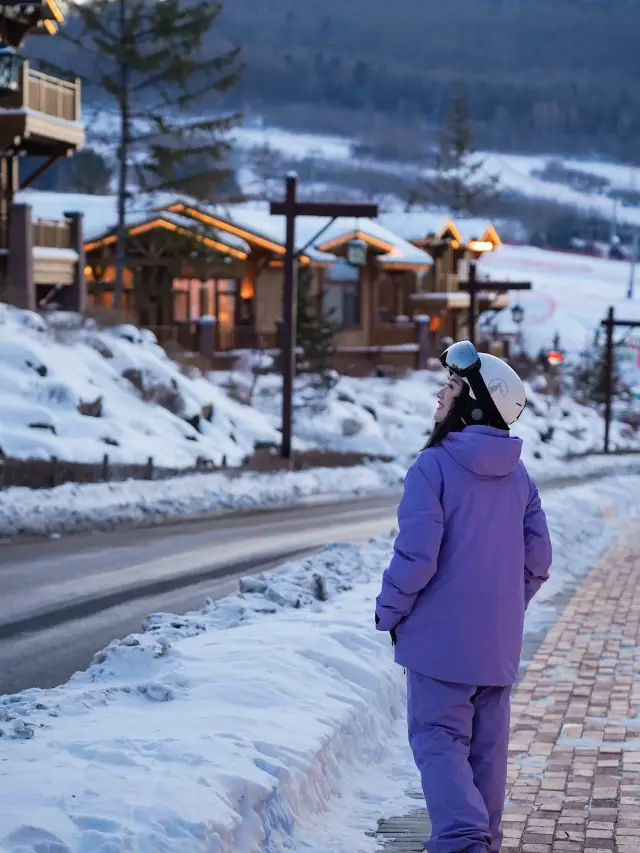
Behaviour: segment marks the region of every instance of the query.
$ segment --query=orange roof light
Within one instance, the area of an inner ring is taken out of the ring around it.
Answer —
[[[154,229],[159,228],[198,240],[208,247],[223,254],[228,255],[238,260],[246,260],[247,254],[240,250],[233,248],[207,237],[180,227],[161,218],[156,219],[131,228],[128,233],[132,236],[139,235]],[[85,252],[90,252],[101,246],[115,243],[117,238],[114,234],[101,239],[84,245]]]
[[[363,231],[352,231],[339,237],[321,244],[318,248],[322,251],[329,251],[354,240],[360,240],[372,247],[380,249],[385,252],[389,252],[394,248],[392,244],[382,240],[375,238]]]
[[[249,242],[257,245],[279,254],[285,255],[285,247],[279,244],[261,237],[245,229],[240,228],[226,221],[210,215],[192,207],[187,206],[180,202],[172,205],[166,208],[169,212],[180,213],[184,213],[191,217],[225,232],[239,237]]]
[[[52,13],[54,20],[60,24],[64,23],[64,15],[59,7],[55,1],[56,0],[45,0],[45,4],[51,13]]]
[[[54,20],[48,19],[43,19],[42,23],[45,29],[49,35],[55,35],[58,31],[58,27]]]

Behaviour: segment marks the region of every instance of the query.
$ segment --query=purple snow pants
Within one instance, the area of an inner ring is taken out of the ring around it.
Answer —
[[[409,742],[422,780],[422,785],[432,826],[432,837],[424,843],[429,853],[499,853],[502,839],[500,827],[505,798],[510,718],[510,687],[477,687],[440,681],[409,670],[407,674]]]

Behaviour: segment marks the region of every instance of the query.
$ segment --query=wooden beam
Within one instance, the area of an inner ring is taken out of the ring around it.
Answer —
[[[20,185],[20,191],[27,189],[29,187],[60,159],[67,156],[67,150],[56,154],[51,157],[44,163],[32,172]]]

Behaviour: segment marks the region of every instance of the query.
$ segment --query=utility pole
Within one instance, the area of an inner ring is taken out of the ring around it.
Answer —
[[[286,237],[284,267],[281,349],[283,380],[281,457],[290,461],[292,457],[293,407],[293,391],[296,362],[297,312],[297,278],[296,271],[298,256],[305,251],[296,253],[295,234],[295,221],[297,216],[314,217],[330,219],[341,217],[366,218],[376,218],[378,214],[378,206],[373,204],[329,203],[301,202],[297,201],[297,190],[298,178],[294,172],[286,176],[285,189],[285,201],[270,204],[271,215],[283,215],[286,219]],[[310,245],[317,240],[315,236]],[[327,227],[323,226],[320,233]]]
[[[469,329],[469,341],[476,345],[477,305],[477,293],[482,292],[498,294],[514,291],[530,291],[532,287],[530,282],[503,282],[491,280],[483,281],[477,281],[477,264],[472,262],[469,266],[469,277],[467,282],[461,282],[459,286],[461,291],[469,293],[468,325]]]
[[[632,255],[631,259],[630,272],[627,295],[627,299],[633,299],[634,291],[635,276],[638,259],[640,239],[640,228],[636,227],[633,232],[632,245]]]
[[[640,321],[616,320],[613,307],[609,307],[607,319],[601,322],[606,329],[605,360],[605,415],[604,454],[610,453],[610,432],[614,391],[614,351],[615,345],[613,336],[615,328],[623,327],[630,328],[640,328]]]

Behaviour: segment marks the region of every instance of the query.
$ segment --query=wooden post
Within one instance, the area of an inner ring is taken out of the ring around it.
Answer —
[[[295,234],[295,226],[297,191],[297,175],[289,174],[286,179],[285,207],[286,227],[286,252],[284,264],[282,347],[283,382],[282,415],[282,434],[281,455],[283,459],[291,460],[293,405],[293,390],[294,386],[297,326],[297,304]]]
[[[283,377],[282,430],[281,457],[290,461],[292,457],[292,437],[293,389],[295,374],[297,315],[297,293],[296,270],[298,256],[312,246],[318,236],[326,230],[327,225],[323,226],[318,234],[300,252],[296,252],[295,239],[295,224],[296,216],[318,217],[328,219],[334,219],[340,216],[359,218],[375,218],[378,214],[378,205],[341,203],[297,202],[297,176],[292,172],[286,179],[285,202],[275,202],[270,204],[270,211],[272,215],[284,216],[286,221],[286,234],[284,268],[283,309],[281,335],[281,356]]]
[[[52,488],[56,487],[57,483],[57,474],[58,460],[56,456],[52,456],[50,461],[51,465],[50,474],[50,487]]]
[[[476,285],[477,277],[477,268],[475,263],[471,263],[469,269],[469,292],[468,327],[468,338],[471,343],[475,345],[476,331],[476,325],[477,309],[476,311],[477,297]]]
[[[154,480],[154,462],[153,457],[148,457],[146,469],[146,480]]]
[[[605,361],[605,422],[604,445],[604,453],[608,454],[610,450],[610,430],[612,415],[613,387],[614,379],[614,354],[613,335],[615,319],[614,318],[614,308],[610,306],[605,324],[606,332]]]
[[[109,463],[109,454],[104,454],[102,462],[102,482],[108,482],[110,478]]]

